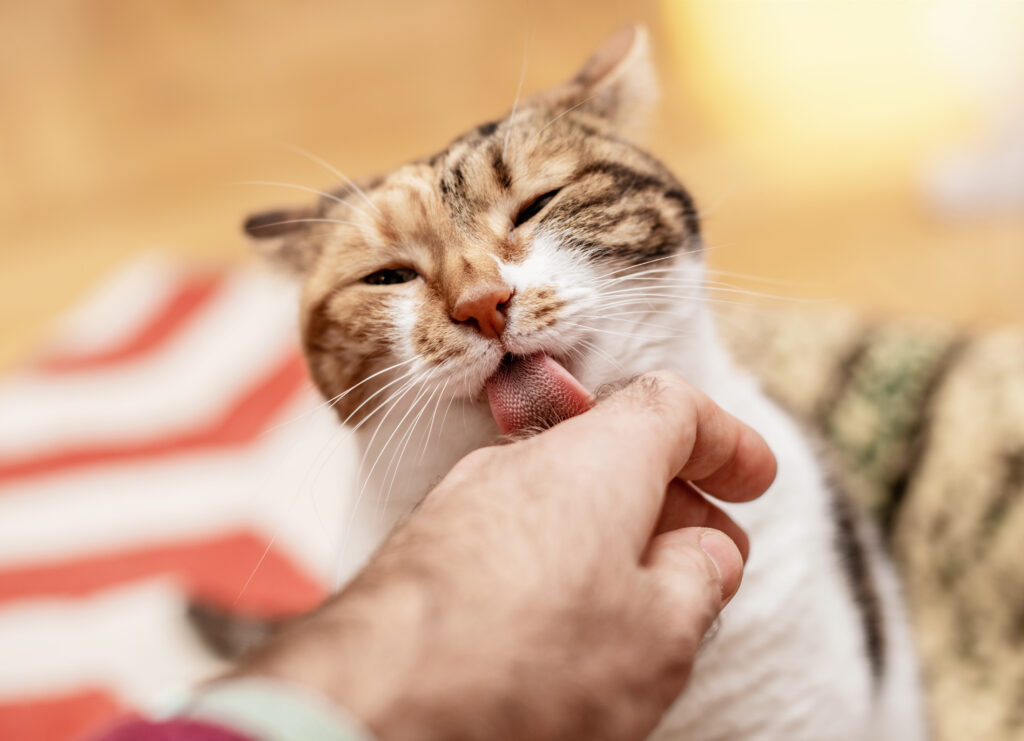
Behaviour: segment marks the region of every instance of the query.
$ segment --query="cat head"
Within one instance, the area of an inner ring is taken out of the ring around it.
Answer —
[[[642,122],[657,95],[645,29],[631,26],[615,35],[566,83],[523,100],[504,118],[477,126],[435,155],[359,183],[348,182],[307,209],[269,212],[251,217],[245,227],[263,253],[303,281],[302,338],[312,377],[326,397],[334,399],[341,418],[358,421],[388,397],[407,391],[475,399],[504,356],[547,352],[580,376],[581,364],[606,362],[608,337],[629,335],[625,318],[673,301],[667,290],[654,290],[678,264],[699,264],[698,222],[690,196],[663,165],[628,138]]]

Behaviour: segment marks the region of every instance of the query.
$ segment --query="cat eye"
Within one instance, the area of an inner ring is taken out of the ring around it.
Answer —
[[[515,228],[526,222],[530,220],[546,207],[555,197],[559,193],[560,189],[554,189],[539,196],[521,208],[513,222]]]
[[[389,285],[405,283],[413,280],[419,276],[415,269],[403,267],[379,270],[364,277],[362,282],[372,285]]]

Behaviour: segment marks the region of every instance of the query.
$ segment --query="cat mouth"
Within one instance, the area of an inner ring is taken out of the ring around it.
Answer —
[[[504,354],[497,370],[484,382],[491,411],[496,423],[504,435],[526,430],[543,430],[588,410],[593,404],[594,398],[567,369],[550,355],[542,351],[527,355]]]

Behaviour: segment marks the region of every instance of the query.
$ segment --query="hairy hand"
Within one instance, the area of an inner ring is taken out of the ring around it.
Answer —
[[[674,374],[656,373],[638,379],[589,411],[527,441],[475,451],[460,462],[388,540],[366,568],[337,598],[284,633],[238,672],[276,676],[318,688],[360,718],[382,739],[637,739],[645,737],[684,686],[703,635],[739,586],[747,545],[745,533],[694,487],[726,501],[746,501],[763,493],[775,476],[775,460],[761,437]]]

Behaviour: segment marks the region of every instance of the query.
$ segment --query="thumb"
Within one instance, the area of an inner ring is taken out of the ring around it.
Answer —
[[[703,633],[736,592],[741,581],[744,562],[739,549],[732,539],[719,530],[700,527],[689,527],[673,530],[657,535],[650,543],[645,562],[648,569],[655,574],[670,598],[679,602],[680,618],[698,623],[692,626]]]

